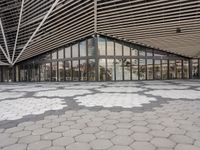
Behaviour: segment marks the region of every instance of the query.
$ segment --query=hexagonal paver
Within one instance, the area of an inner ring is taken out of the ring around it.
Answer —
[[[168,137],[170,134],[162,130],[153,130],[148,133],[156,137]]]
[[[96,140],[95,140],[91,142],[90,143],[91,147],[94,149],[101,150],[102,149],[106,149],[110,148],[113,144],[108,140],[102,139],[98,139]]]
[[[66,147],[66,150],[91,150],[91,146],[89,144],[85,143],[81,143],[77,142],[79,143],[74,143],[69,145],[69,146]]]
[[[133,131],[129,129],[117,129],[112,132],[116,133],[118,135],[129,135],[133,133]]]
[[[40,128],[33,130],[32,134],[35,135],[41,135],[51,132],[51,129],[49,128]]]
[[[134,140],[139,141],[150,141],[152,138],[152,136],[148,134],[144,133],[135,133],[131,136]]]
[[[170,138],[171,140],[177,143],[179,143],[182,144],[180,143],[185,144],[192,144],[194,140],[191,138],[187,136],[183,135],[172,135]]]
[[[99,127],[101,130],[110,131],[111,131],[117,128],[115,125],[109,124],[104,124]]]
[[[130,128],[132,129],[131,130],[135,132],[147,132],[151,129],[146,128],[148,127],[138,126],[134,126]]]
[[[50,147],[49,147],[43,150],[65,150],[65,147],[57,146],[52,146]]]
[[[47,141],[42,140],[29,144],[27,149],[30,150],[41,150],[47,148],[51,146],[51,141]]]
[[[0,138],[0,147],[2,147],[14,144],[16,143],[18,139],[17,138],[13,138],[5,137],[4,138]]]
[[[185,132],[185,130],[181,130],[183,129],[168,127],[170,128],[165,128],[164,130],[169,133],[172,134],[184,134]]]
[[[102,122],[105,124],[115,124],[119,122],[118,120],[107,119]]]
[[[20,132],[16,132],[12,134],[12,137],[23,137],[31,134],[31,131],[18,131]]]
[[[155,146],[148,142],[135,142],[130,146],[135,150],[154,150],[157,148]]]
[[[112,146],[114,147],[109,148],[109,150],[131,150],[133,149],[128,146],[116,145]]]
[[[53,145],[60,146],[66,146],[74,142],[74,139],[70,137],[62,137],[60,138],[59,138],[53,141]]]
[[[130,123],[118,123],[115,125],[119,128],[131,128],[133,125]]]
[[[25,128],[23,127],[15,127],[7,129],[3,132],[8,133],[12,133],[21,131]]]
[[[79,142],[89,142],[94,140],[95,139],[97,138],[92,134],[82,134],[80,135],[75,137],[75,140]]]
[[[111,140],[114,144],[119,145],[126,145],[124,146],[129,145],[134,141],[134,140],[128,136],[116,136],[111,139]]]
[[[68,126],[61,125],[63,126],[59,126],[52,128],[52,131],[57,132],[64,132],[70,129]]]
[[[158,124],[150,124],[146,126],[149,127],[147,128],[154,130],[161,130],[165,128],[166,127]]]
[[[59,123],[55,122],[49,122],[51,123],[44,124],[44,128],[51,128],[59,126]]]
[[[175,150],[200,150],[200,148],[193,145],[185,144],[178,144],[175,148]]]
[[[25,144],[16,144],[8,146],[4,148],[2,149],[4,150],[26,150],[27,145]]]
[[[41,138],[45,140],[53,140],[58,138],[62,136],[62,134],[60,133],[50,132],[52,133],[48,133],[43,135],[42,136]]]
[[[166,138],[153,138],[151,141],[151,143],[157,147],[167,148],[171,148],[175,146],[175,143],[170,140]]]
[[[100,129],[96,127],[87,127],[82,130],[84,134],[85,133],[97,133]]]
[[[34,130],[40,128],[42,128],[42,125],[40,124],[30,124],[32,125],[27,125],[25,128],[25,130]]]
[[[109,139],[115,136],[115,134],[113,132],[109,131],[100,131],[100,132],[95,134],[96,137],[100,139]]]
[[[26,136],[19,139],[18,143],[25,143],[30,144],[28,143],[33,143],[40,140],[40,136],[32,135],[28,135],[30,136]]]
[[[82,131],[78,129],[72,129],[70,130],[69,130],[63,133],[63,136],[72,137],[79,135],[83,132]]]

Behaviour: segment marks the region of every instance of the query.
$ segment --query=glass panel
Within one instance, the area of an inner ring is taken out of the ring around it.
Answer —
[[[64,57],[64,53],[63,49],[62,49],[58,51],[58,59],[63,59]]]
[[[19,69],[20,71],[18,64],[16,67],[16,74],[15,72],[16,76],[16,82],[20,81],[19,76]],[[2,78],[2,76],[1,67],[0,69],[0,82]]]
[[[124,73],[124,80],[131,80],[130,77],[131,71],[130,66],[131,64],[130,59],[123,59]]]
[[[105,81],[106,79],[106,59],[99,59],[99,81]]]
[[[122,60],[123,59],[117,59],[115,60],[116,74],[116,80],[123,80],[122,74],[123,74]]]
[[[106,55],[105,50],[106,52],[105,38],[101,37],[98,37],[98,43],[99,55]]]
[[[176,77],[176,67],[175,60],[169,60],[169,79],[175,79]]]
[[[153,51],[151,49],[147,49],[146,52],[147,54],[145,55],[149,56],[153,56]]]
[[[115,42],[115,55],[118,56],[122,56],[122,45],[119,43]]]
[[[182,60],[176,60],[176,69],[177,79],[181,79],[182,77]]]
[[[64,63],[60,61],[59,63],[58,61],[58,81],[64,81]]]
[[[193,59],[192,62],[192,78],[194,78],[194,79],[199,77],[199,73],[198,68],[199,68],[198,63],[198,59]]]
[[[80,57],[85,57],[86,55],[86,41],[81,41],[80,44]]]
[[[39,81],[39,64],[35,64],[35,71],[36,69],[35,74],[35,81]]]
[[[85,60],[80,60],[80,80],[83,81],[87,81],[87,61]]]
[[[183,63],[183,78],[188,79],[189,77],[189,61],[188,60],[184,60]]]
[[[89,59],[88,62],[88,80],[91,81],[95,81],[95,60],[93,59]]]
[[[138,80],[138,59],[132,59],[132,66],[131,64],[132,68],[132,80]]]
[[[25,81],[25,77],[23,65],[21,66],[20,67],[20,81]],[[3,71],[3,73],[4,73],[4,72]]]
[[[108,81],[113,80],[111,81],[115,80],[114,73],[114,59],[107,59],[107,74],[106,72],[107,76],[107,80],[110,80]]]
[[[75,61],[73,61],[72,64],[73,77],[73,81],[79,81],[79,61],[77,60]]]
[[[138,56],[138,47],[136,46],[132,47],[131,48],[131,55],[134,56]]]
[[[130,56],[130,47],[125,45],[123,47],[124,52],[124,56]]]
[[[114,56],[114,42],[112,40],[108,39],[107,40],[107,55],[110,56]]]
[[[34,74],[35,76],[35,69],[34,64],[31,64],[30,67],[30,81],[33,82],[35,81]]]
[[[45,81],[51,81],[51,64],[50,63],[46,63],[45,70],[45,74],[44,72],[45,76]]]
[[[154,79],[161,79],[161,60],[155,60],[154,63]]]
[[[145,56],[145,50],[141,50],[143,49],[139,50],[139,56]]]
[[[65,47],[65,58],[71,58],[71,47],[67,47],[66,49]]]
[[[89,40],[88,38],[88,56],[95,56],[95,39],[94,38],[90,38]]]
[[[45,81],[45,67],[46,65],[45,64],[41,64],[40,67],[40,81]]]
[[[146,68],[145,59],[139,59],[140,63],[139,61],[139,74],[140,80],[145,80],[146,78]]]
[[[78,57],[78,44],[76,44],[72,46],[72,56],[73,58]]]
[[[71,81],[72,79],[72,74],[71,61],[65,61],[65,80],[67,81]]]
[[[58,74],[57,69],[57,62],[52,62],[52,81],[57,81]]]
[[[153,78],[153,60],[151,59],[147,59],[147,80],[152,80]]]
[[[162,60],[162,79],[168,79],[168,61],[166,60]]]
[[[52,53],[52,58],[53,60],[57,59],[57,51],[56,51]]]

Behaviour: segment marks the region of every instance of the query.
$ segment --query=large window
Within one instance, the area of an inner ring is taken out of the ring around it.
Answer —
[[[131,68],[130,65],[131,67],[131,63],[130,59],[123,59],[124,73],[124,80],[131,80]]]
[[[107,74],[106,72],[107,76],[107,80],[115,80],[114,71],[114,59],[107,59]]]
[[[141,80],[145,80],[146,78],[146,62],[145,64],[146,60],[144,59],[139,59],[139,79]]]
[[[177,77],[175,78],[180,79],[182,78],[182,60],[176,60],[176,73]]]
[[[130,47],[126,45],[123,45],[123,55],[126,56],[131,56],[130,53]]]
[[[58,81],[64,81],[64,64],[61,60],[59,63],[58,61]]]
[[[57,72],[58,67],[57,66],[57,62],[52,62],[52,81],[57,81],[58,75],[58,70]]]
[[[99,81],[105,81],[106,79],[106,59],[99,59]]]
[[[192,78],[195,78],[193,79],[198,78],[199,78],[199,70],[198,59],[193,59],[192,62]]]
[[[94,38],[90,38],[89,40],[88,38],[88,56],[95,56],[95,39]]]
[[[72,57],[74,58],[79,57],[78,54],[79,56],[78,48],[78,44],[76,44],[72,46]]]
[[[188,60],[184,60],[183,63],[183,78],[188,79],[189,77],[189,61]]]
[[[116,72],[115,71],[116,74],[116,80],[123,80],[123,70],[122,63],[122,59],[117,59],[115,60],[115,64],[116,70],[115,68]]]
[[[81,43],[80,41],[80,57],[85,57],[87,55],[86,48],[86,41],[82,41]]]
[[[106,49],[105,38],[99,37],[98,38],[98,49],[99,55],[106,55]]]
[[[45,79],[43,80],[47,81],[51,81],[51,63],[46,63],[44,75],[45,75]]]
[[[162,79],[168,79],[168,60],[162,60]]]
[[[72,74],[71,61],[65,61],[65,80],[67,81],[71,81],[72,79]]]
[[[161,79],[161,60],[155,60],[154,63],[154,79]]]
[[[79,81],[79,61],[78,60],[74,60],[72,63],[72,69],[73,73],[72,71],[73,77],[73,81]]]
[[[118,56],[122,56],[122,45],[120,43],[116,42],[115,43],[115,55]]]
[[[96,72],[95,69],[96,71],[96,67],[95,60],[94,59],[89,59],[88,62],[88,80],[91,81],[95,81]]]
[[[62,49],[61,48],[58,52],[58,59],[63,59],[64,57],[64,50]]]
[[[152,80],[153,78],[153,60],[151,59],[147,59],[147,80]]]
[[[83,81],[87,81],[87,61],[85,60],[80,60],[80,80]]]
[[[175,79],[176,77],[176,65],[175,60],[169,60],[169,79]]]
[[[108,39],[107,40],[107,55],[110,56],[114,56],[114,42],[112,40]]]
[[[66,49],[65,47],[65,58],[71,58],[71,47],[67,47]]]
[[[132,80],[138,80],[138,76],[139,78],[138,73],[138,59],[132,59],[132,65],[131,63],[132,71]]]

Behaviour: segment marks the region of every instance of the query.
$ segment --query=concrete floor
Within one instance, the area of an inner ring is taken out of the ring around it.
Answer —
[[[14,83],[6,84],[4,83],[0,85],[0,149],[7,150],[79,150],[174,150],[200,150],[200,80],[170,80],[168,81],[113,82],[71,83]]]

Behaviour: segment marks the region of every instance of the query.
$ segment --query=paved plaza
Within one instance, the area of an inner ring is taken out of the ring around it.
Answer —
[[[44,83],[2,83],[0,86],[0,150],[200,150],[200,80],[168,80],[166,81],[150,81],[116,82],[96,82]]]

